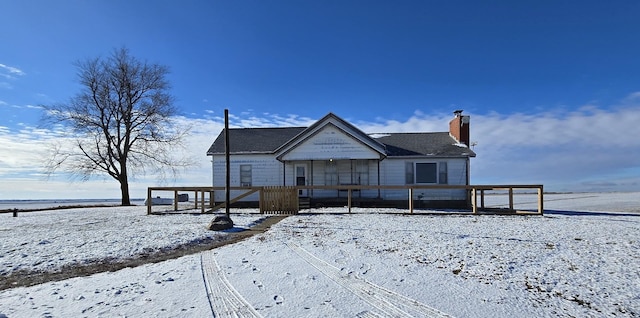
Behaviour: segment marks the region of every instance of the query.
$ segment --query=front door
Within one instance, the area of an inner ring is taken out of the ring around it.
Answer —
[[[307,165],[305,164],[296,164],[295,167],[295,182],[296,186],[306,186],[307,184]],[[306,197],[307,195],[308,190],[306,189],[300,189],[298,193],[300,197]]]

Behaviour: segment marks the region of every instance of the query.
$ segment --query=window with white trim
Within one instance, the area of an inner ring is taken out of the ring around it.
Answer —
[[[252,186],[252,166],[250,165],[240,165],[240,186],[244,187],[248,187]]]
[[[415,180],[417,184],[433,184],[437,183],[437,163],[428,162],[430,163],[415,163]]]
[[[412,162],[405,162],[405,184],[448,184],[448,175],[447,162],[420,162],[416,163]]]

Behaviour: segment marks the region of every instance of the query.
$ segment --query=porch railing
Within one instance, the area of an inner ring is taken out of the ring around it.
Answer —
[[[451,189],[466,190],[472,213],[477,213],[481,211],[495,211],[531,213],[531,211],[517,211],[515,207],[514,198],[517,192],[525,191],[529,194],[534,193],[537,197],[537,214],[543,215],[544,211],[544,196],[543,185],[537,184],[530,185],[383,185],[348,185],[326,186],[288,186],[250,187],[230,187],[230,190],[240,190],[244,192],[232,199],[231,204],[255,192],[260,192],[260,211],[273,211],[277,213],[298,213],[292,211],[299,206],[298,191],[303,189],[312,190],[336,190],[347,193],[347,205],[349,213],[351,212],[354,191],[360,194],[362,190],[408,190],[408,197],[409,213],[414,213],[414,191],[419,190],[434,190]],[[209,207],[213,210],[224,207],[224,202],[214,206],[213,191],[223,191],[225,187],[149,187],[147,193],[147,202],[151,202],[153,191],[174,191],[174,210],[178,211],[178,192],[195,192],[195,209],[199,208],[198,197],[201,201],[199,206],[204,214],[205,208],[205,194],[209,193]],[[486,195],[489,193],[493,194],[497,192],[506,195],[508,201],[507,208],[499,209],[486,206]],[[147,213],[151,215],[151,204],[147,205]]]

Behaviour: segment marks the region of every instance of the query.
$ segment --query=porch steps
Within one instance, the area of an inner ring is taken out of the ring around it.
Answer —
[[[299,209],[309,209],[310,207],[310,198],[308,197],[299,197]]]

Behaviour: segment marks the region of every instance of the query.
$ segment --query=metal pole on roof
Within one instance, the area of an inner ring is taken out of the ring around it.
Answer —
[[[225,153],[226,171],[225,194],[225,212],[227,217],[230,217],[230,160],[229,137],[229,128],[228,109],[224,109],[225,125]]]

